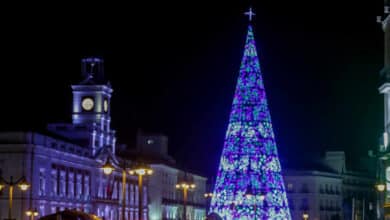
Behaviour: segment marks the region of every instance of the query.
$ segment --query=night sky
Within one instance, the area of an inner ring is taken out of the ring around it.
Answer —
[[[182,167],[210,176],[216,173],[222,148],[243,49],[248,21],[244,14],[250,3],[246,1],[215,3],[196,1],[183,1],[179,4],[162,1],[155,3],[148,1],[142,4],[116,5],[44,5],[51,8],[31,10],[27,7],[7,7],[8,15],[2,19],[1,34],[1,81],[2,119],[0,125],[0,130],[26,130],[43,131],[48,122],[71,122],[71,93],[70,84],[81,81],[80,68],[80,59],[87,56],[99,56],[105,59],[106,77],[111,81],[114,91],[112,102],[112,127],[117,130],[119,141],[133,147],[137,128],[169,135],[170,152]],[[383,98],[378,94],[379,72],[383,63],[383,32],[375,20],[377,15],[382,15],[383,7],[382,1],[375,1],[330,0],[326,1],[297,2],[261,1],[251,3],[257,15],[254,19],[254,29],[268,100],[282,164],[299,159],[312,157],[326,150],[346,150],[350,163],[359,156],[365,155],[368,149],[375,148],[383,126]]]

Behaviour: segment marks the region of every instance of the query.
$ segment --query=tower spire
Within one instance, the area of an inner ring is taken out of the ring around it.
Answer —
[[[382,18],[382,16],[378,16],[377,18],[377,22],[381,24],[383,32],[384,32],[384,68],[381,73],[384,77],[389,79],[390,80],[389,68],[390,68],[390,8],[388,5],[388,1],[386,0],[384,2],[384,14]],[[385,75],[382,74],[389,74],[389,76]]]
[[[217,196],[212,197],[210,211],[219,215],[225,220],[240,219],[244,219],[291,220],[283,179],[281,173],[281,169],[269,111],[259,61],[257,54],[252,26],[249,24],[245,46],[231,111],[228,127],[226,133],[223,149],[213,194]],[[252,17],[254,13],[250,10],[248,16]]]

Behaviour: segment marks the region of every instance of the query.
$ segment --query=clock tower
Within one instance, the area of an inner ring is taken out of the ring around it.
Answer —
[[[110,84],[104,80],[104,71],[103,67],[104,61],[99,58],[86,58],[82,60],[82,74],[85,78],[80,84],[72,85],[73,95],[73,112],[72,116],[73,124],[82,124],[95,123],[106,127],[109,131],[110,121],[110,103],[111,95],[113,91]]]
[[[82,73],[84,80],[78,84],[72,85],[73,95],[73,107],[72,120],[74,125],[84,125],[90,127],[91,131],[91,144],[94,149],[97,149],[106,145],[115,146],[115,139],[114,132],[110,127],[111,118],[110,115],[110,105],[111,95],[113,91],[110,84],[104,78],[104,60],[100,58],[91,57],[82,59],[81,63],[82,67]]]
[[[72,124],[50,124],[48,128],[51,131],[59,135],[76,141],[79,145],[90,147],[94,156],[101,147],[108,146],[112,147],[112,152],[115,153],[115,147],[116,143],[115,130],[112,130],[110,126],[111,119],[110,114],[110,107],[111,97],[113,90],[109,82],[104,79],[104,59],[92,57],[81,59],[81,64],[82,68],[81,72],[84,79],[80,83],[72,85],[73,98],[72,115]]]

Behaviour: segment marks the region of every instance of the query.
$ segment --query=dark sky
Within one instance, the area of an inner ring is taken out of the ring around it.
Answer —
[[[246,1],[212,3],[205,1],[183,1],[179,4],[162,1],[123,5],[99,5],[95,3],[88,5],[40,5],[22,6],[5,8],[1,29],[1,97],[3,102],[0,112],[3,116],[0,125],[1,130],[43,130],[48,122],[71,122],[71,95],[70,84],[80,82],[80,58],[95,55],[105,58],[106,77],[111,80],[114,90],[112,105],[113,127],[118,130],[119,142],[132,146],[137,128],[165,133],[170,137],[170,152],[181,165],[208,175],[213,175],[217,170],[246,34],[247,20],[242,14],[250,3]],[[379,74],[383,61],[383,33],[374,19],[384,11],[382,1],[375,1],[330,0],[305,2],[293,1],[259,1],[251,3],[257,15],[254,19],[255,35],[280,156],[283,162],[317,154],[325,149],[334,150],[345,150],[350,158],[366,154],[368,148],[374,148],[382,131],[383,111],[382,97],[378,94]]]

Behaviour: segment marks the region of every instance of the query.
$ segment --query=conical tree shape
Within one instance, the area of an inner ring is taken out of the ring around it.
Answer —
[[[233,102],[229,123],[227,130],[219,168],[214,190],[214,197],[212,198],[210,212],[216,213],[226,220],[251,220],[255,219],[262,220],[291,220],[279,159],[270,116],[268,108],[265,91],[255,44],[252,26],[249,25],[245,48]]]

